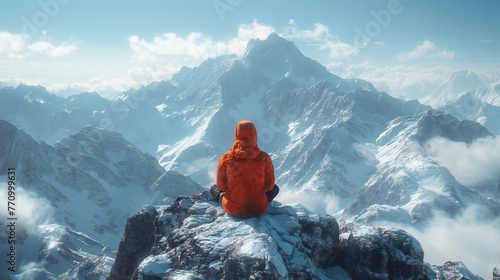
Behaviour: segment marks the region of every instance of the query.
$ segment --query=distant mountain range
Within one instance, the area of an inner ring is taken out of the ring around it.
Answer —
[[[419,101],[450,114],[462,120],[470,120],[478,122],[487,128],[495,135],[500,135],[500,84],[489,84],[472,71],[462,71],[453,73],[451,77],[441,86],[433,92]]]
[[[57,142],[54,146],[35,141],[22,130],[5,121],[0,120],[0,170],[15,168],[17,176],[17,190],[20,201],[26,202],[19,193],[34,196],[32,203],[37,204],[50,203],[42,208],[48,208],[47,213],[33,213],[28,215],[47,215],[42,218],[44,223],[36,231],[27,227],[28,222],[21,219],[17,228],[18,244],[17,255],[24,257],[20,263],[34,262],[33,268],[25,273],[29,275],[38,270],[57,275],[64,273],[77,262],[92,257],[101,256],[110,262],[117,247],[127,218],[133,214],[145,204],[167,204],[180,194],[188,195],[197,194],[204,189],[190,179],[174,171],[165,171],[152,156],[144,153],[133,146],[117,133],[88,126],[76,134]],[[24,205],[18,201],[18,211],[23,211],[23,207],[30,209],[37,209],[37,205]],[[7,240],[6,231],[2,231],[0,237],[3,242]],[[0,268],[2,272],[7,271],[6,263],[2,262]],[[5,227],[7,219],[1,219],[0,225]],[[4,243],[1,248],[9,245]]]

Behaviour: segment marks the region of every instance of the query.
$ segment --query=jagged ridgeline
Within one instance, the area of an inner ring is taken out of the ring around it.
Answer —
[[[19,248],[30,248],[24,255],[27,265],[18,272],[36,278],[89,279],[108,276],[114,265],[113,275],[156,277],[232,277],[238,275],[300,279],[308,275],[325,279],[365,279],[357,276],[365,273],[379,279],[401,279],[411,271],[420,277],[449,279],[453,273],[472,279],[479,279],[457,262],[438,267],[425,264],[416,240],[401,230],[375,226],[397,223],[412,227],[424,227],[433,217],[434,211],[440,211],[451,217],[459,216],[472,205],[482,205],[484,217],[498,217],[500,212],[498,186],[499,176],[479,186],[465,186],[447,169],[434,160],[426,149],[428,142],[437,138],[470,145],[479,139],[493,138],[492,133],[478,123],[460,119],[414,101],[404,101],[378,91],[369,82],[358,79],[344,79],[331,73],[321,64],[303,55],[296,45],[273,33],[265,40],[251,40],[243,57],[225,56],[210,59],[193,68],[185,67],[170,79],[128,91],[110,101],[95,93],[84,93],[65,98],[52,94],[42,87],[21,86],[0,89],[0,168],[16,167],[20,188],[35,206],[46,205],[49,219],[37,220],[35,230],[28,230]],[[218,159],[232,144],[235,124],[242,119],[250,119],[257,125],[260,147],[271,155],[282,192],[273,207],[262,218],[240,221],[224,215],[218,207],[201,196],[180,199],[168,208],[177,197],[198,195],[213,183]],[[138,235],[137,254],[119,248],[120,239],[132,235],[125,221],[145,218],[144,228],[153,232]],[[480,94],[468,94],[457,100],[464,110],[471,110],[470,102],[483,97],[495,101],[496,89],[480,88]],[[335,213],[335,218],[315,215],[298,206],[285,205],[285,193],[291,193],[316,214]],[[473,74],[467,72],[453,76],[451,82],[466,78],[477,84]],[[490,126],[494,128],[494,108],[485,106]],[[122,264],[128,253],[134,260],[126,269]],[[145,205],[153,205],[137,216],[132,216]],[[451,85],[440,89],[447,93],[458,87]],[[402,255],[412,261],[400,266]],[[409,270],[393,270],[395,264]]]

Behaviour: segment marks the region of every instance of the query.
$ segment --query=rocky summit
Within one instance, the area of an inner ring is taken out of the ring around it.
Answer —
[[[116,260],[107,279],[328,279],[435,279],[439,276],[454,276],[446,279],[476,279],[461,263],[448,263],[442,266],[431,266],[423,261],[424,253],[419,242],[404,230],[388,227],[372,227],[352,223],[340,224],[331,215],[316,215],[299,205],[284,205],[273,201],[267,212],[258,218],[240,219],[227,215],[207,192],[190,197],[179,197],[168,207],[145,206],[141,211],[129,219],[117,253]]]

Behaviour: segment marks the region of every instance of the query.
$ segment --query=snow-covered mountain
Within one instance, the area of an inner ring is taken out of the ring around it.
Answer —
[[[221,154],[232,146],[235,124],[242,119],[252,120],[257,126],[260,148],[272,155],[277,181],[282,191],[277,200],[283,202],[300,202],[316,213],[336,213],[337,219],[374,224],[399,222],[408,225],[424,225],[432,218],[434,211],[441,211],[452,217],[474,204],[484,205],[489,216],[498,217],[500,196],[492,195],[489,188],[473,188],[459,183],[452,172],[438,162],[426,147],[435,139],[445,139],[466,145],[493,136],[482,125],[469,121],[460,121],[453,116],[436,111],[416,101],[402,101],[377,90],[367,81],[341,78],[331,73],[319,63],[304,56],[292,42],[273,34],[265,40],[251,40],[243,57],[225,56],[209,59],[195,68],[184,68],[171,79],[126,92],[114,100],[108,100],[86,93],[66,98],[56,96],[39,87],[0,88],[0,99],[7,101],[1,104],[0,117],[24,129],[38,141],[43,140],[48,144],[25,140],[38,150],[32,152],[43,164],[28,165],[34,174],[32,181],[22,182],[59,206],[69,204],[80,207],[91,204],[93,208],[87,213],[70,215],[63,211],[58,219],[61,226],[85,234],[106,246],[118,233],[115,226],[144,204],[161,203],[164,196],[176,195],[168,190],[188,187],[193,193],[214,183],[217,162]],[[108,255],[93,255],[97,257],[68,272],[67,276],[83,273],[90,267],[105,269],[92,263],[102,263]],[[471,74],[463,72],[468,82],[441,88],[443,93],[467,88],[479,81]],[[24,149],[13,145],[11,164],[33,162],[29,156],[22,156]],[[88,218],[94,223],[87,228],[79,228],[74,220]],[[500,175],[486,183],[498,186]],[[115,206],[116,201],[135,201]],[[95,232],[106,237],[101,239],[94,237]],[[460,81],[458,73],[453,80]],[[183,176],[188,174],[195,182]]]
[[[64,273],[76,263],[92,257],[100,256],[108,263],[114,258],[113,251],[117,249],[118,243],[127,218],[147,203],[168,204],[164,199],[172,199],[182,194],[187,195],[197,194],[203,189],[192,180],[173,171],[166,172],[151,155],[142,152],[133,146],[117,133],[87,126],[78,133],[62,140],[51,146],[42,142],[36,142],[22,130],[5,121],[0,120],[0,171],[15,168],[17,176],[15,181],[21,202],[18,203],[19,212],[23,211],[23,206],[36,212],[38,208],[45,209],[43,213],[28,213],[26,219],[31,219],[30,214],[41,218],[32,222],[33,229],[29,228],[29,223],[20,218],[17,232],[19,237],[18,256],[22,256],[18,271],[37,279],[43,275],[58,275]],[[23,201],[24,193],[28,197],[34,197],[29,201]],[[6,231],[2,231],[2,241],[6,240]],[[5,219],[1,219],[0,224],[5,227]],[[7,271],[5,265],[2,261],[2,271]]]
[[[431,219],[433,211],[440,210],[455,215],[472,204],[483,204],[488,195],[469,189],[458,183],[447,169],[439,165],[424,149],[426,142],[438,137],[468,143],[491,134],[481,125],[465,121],[461,122],[452,116],[433,111],[417,102],[405,102],[375,90],[368,82],[357,80],[346,80],[332,74],[316,62],[304,57],[292,43],[272,34],[268,39],[250,41],[246,54],[240,59],[225,57],[208,61],[197,68],[184,70],[182,78],[175,78],[180,94],[190,100],[193,110],[205,112],[203,117],[193,119],[194,126],[191,135],[161,149],[158,155],[163,166],[189,175],[204,185],[210,184],[219,155],[231,145],[234,125],[239,119],[249,119],[255,122],[260,136],[259,145],[272,156],[279,184],[286,190],[305,197],[304,205],[309,197],[326,197],[318,202],[315,198],[308,206],[319,212],[327,211],[329,198],[336,198],[337,209],[347,208],[340,217],[371,221],[398,220],[410,224]],[[488,202],[492,215],[497,215],[500,209],[497,198]],[[373,215],[366,217],[365,212],[383,212],[392,207],[396,208],[388,215]],[[407,165],[415,161],[419,168]],[[205,102],[199,103],[199,95]]]
[[[218,157],[231,146],[234,127],[240,119],[250,119],[257,125],[261,148],[272,154],[279,184],[290,190],[313,190],[321,192],[333,192],[349,199],[355,196],[363,178],[372,168],[356,149],[356,143],[373,142],[387,122],[397,117],[414,114],[427,109],[416,102],[404,102],[378,92],[368,82],[359,80],[346,80],[332,74],[318,63],[302,55],[293,44],[274,34],[264,41],[256,40],[250,41],[244,58],[224,57],[208,61],[193,69],[186,69],[181,78],[174,77],[180,93],[189,103],[193,112],[203,112],[201,118],[199,113],[192,115],[186,111],[181,112],[190,128],[184,131],[188,136],[179,137],[159,149],[158,155],[163,167],[188,174],[204,185],[211,184]],[[185,100],[177,97],[165,103],[167,107],[177,107]]]
[[[342,212],[343,218],[347,219],[355,215],[354,220],[366,223],[383,220],[397,222],[405,224],[418,224],[429,219],[432,215],[432,211],[441,210],[453,216],[459,214],[469,206],[476,203],[488,207],[491,218],[500,215],[500,205],[497,200],[487,199],[487,195],[473,190],[460,184],[450,172],[431,158],[425,148],[425,143],[432,139],[439,137],[458,142],[471,143],[476,139],[492,136],[484,127],[477,123],[466,121],[459,121],[452,116],[439,112],[430,110],[421,114],[398,118],[390,122],[386,131],[380,135],[376,142],[380,145],[375,156],[378,162],[376,169],[370,176],[364,185],[355,201]]]
[[[478,122],[488,129],[489,131],[495,135],[500,135],[500,105],[493,105],[481,99],[469,91],[465,94],[461,96],[459,100],[450,103],[449,104],[439,109],[450,114],[451,114],[461,120],[469,120]],[[500,98],[500,90],[498,95]]]
[[[482,92],[487,90],[488,88],[484,81],[476,74],[472,71],[461,71],[452,73],[451,77],[442,85],[429,95],[421,99],[420,98],[420,102],[431,106],[434,108],[439,108],[444,106],[448,103],[458,100],[460,96],[470,91],[477,92]]]
[[[15,88],[7,87],[0,90],[0,119],[8,121],[14,125],[21,128],[36,140],[52,144],[79,131],[87,125],[99,126],[99,116],[102,109],[109,106],[110,102],[96,93],[84,93],[66,98],[61,97],[49,92],[44,88],[40,86],[27,86],[22,84]]]
[[[436,109],[438,109],[455,116],[461,120],[470,120],[479,122],[491,131],[494,135],[499,135],[500,131],[500,124],[498,120],[500,119],[500,85],[494,83],[490,85],[472,71],[462,71],[453,73],[451,77],[441,86],[429,95],[421,99],[420,102],[431,106]]]

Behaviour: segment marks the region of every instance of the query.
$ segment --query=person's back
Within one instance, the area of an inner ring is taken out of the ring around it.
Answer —
[[[257,144],[257,134],[256,129],[253,123],[249,121],[240,121],[236,127],[235,136],[235,141],[231,149],[222,155],[219,161],[217,173],[217,184],[211,188],[212,195],[221,201],[223,207],[228,214],[244,218],[261,215],[266,211],[269,203],[277,194],[279,190],[275,183],[274,170],[270,156],[266,153],[260,150]]]

